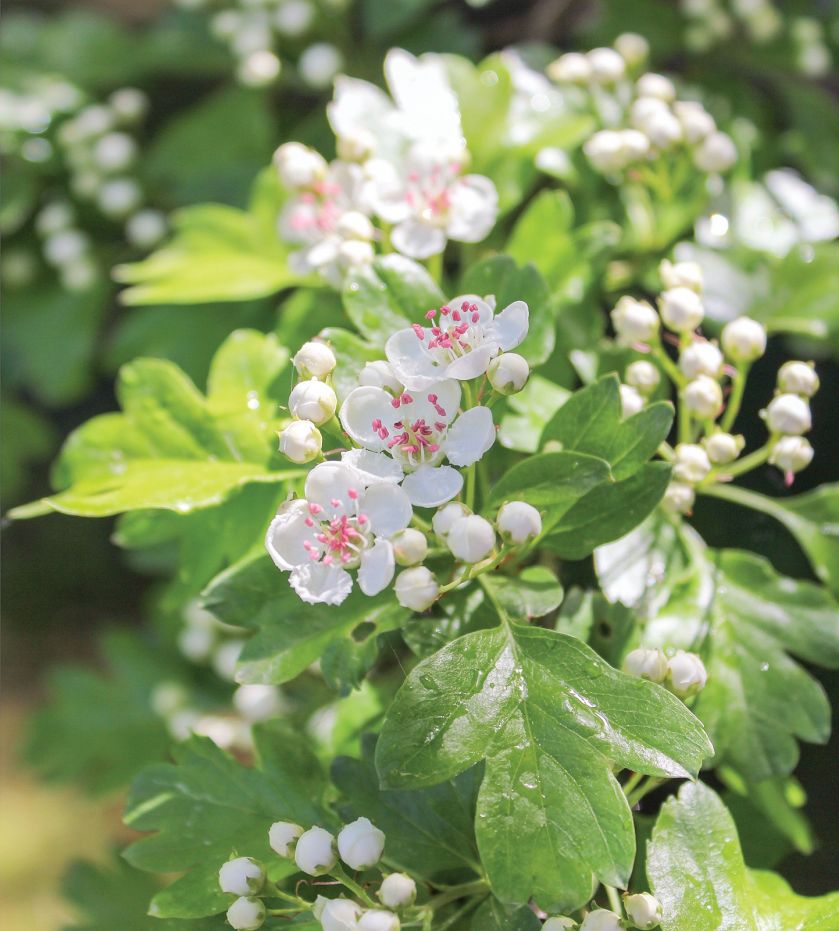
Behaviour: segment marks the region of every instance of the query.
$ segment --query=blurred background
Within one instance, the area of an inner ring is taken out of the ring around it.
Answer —
[[[276,301],[190,306],[121,307],[109,271],[115,264],[141,257],[165,235],[171,210],[204,200],[244,206],[252,180],[280,142],[293,137],[328,150],[330,139],[322,109],[337,71],[379,82],[382,56],[387,47],[456,52],[476,58],[514,43],[531,47],[549,61],[548,45],[564,51],[606,44],[625,31],[639,32],[651,41],[651,69],[677,74],[725,107],[751,145],[753,176],[780,164],[794,167],[824,195],[839,195],[839,84],[835,66],[839,41],[838,5],[830,0],[610,0],[280,0],[266,5],[242,0],[96,0],[87,2],[6,2],[0,33],[0,154],[3,160],[2,381],[0,488],[3,510],[48,493],[50,465],[67,433],[94,414],[115,409],[113,377],[120,364],[140,355],[171,358],[202,386],[212,354],[228,332],[243,325],[269,331],[278,323]],[[66,867],[81,858],[114,869],[113,851],[128,835],[119,820],[121,794],[133,769],[162,756],[169,734],[146,708],[148,684],[160,672],[159,644],[176,644],[187,663],[201,653],[201,616],[186,621],[170,573],[180,555],[164,540],[154,554],[113,546],[132,529],[110,519],[93,522],[55,515],[3,526],[3,700],[0,763],[0,922],[5,928],[50,931],[67,927],[109,878],[89,866]],[[815,894],[833,889],[839,866],[839,833],[833,828],[839,783],[839,740],[827,748],[804,745],[798,775],[815,831],[809,858],[772,838],[759,839],[751,863],[778,863],[798,892]],[[839,433],[834,422],[839,370],[828,349],[775,340],[754,371],[744,409],[756,411],[772,393],[776,368],[785,357],[816,352],[822,388],[814,403],[816,461],[795,483],[796,493],[839,477]],[[699,504],[695,521],[710,544],[755,548],[792,576],[809,577],[808,564],[789,536],[772,520],[730,506],[722,523]],[[188,671],[208,707],[230,696],[203,666]],[[753,487],[777,495],[788,494],[775,469],[754,472]],[[118,141],[98,148],[84,141],[98,120],[107,121]],[[817,671],[835,706],[839,703],[839,676]],[[763,437],[756,414],[740,426],[751,444]],[[140,876],[134,891],[139,915],[148,892]],[[762,216],[754,223],[752,248],[760,248]],[[151,616],[152,634],[140,625]],[[837,316],[835,302],[822,313]]]

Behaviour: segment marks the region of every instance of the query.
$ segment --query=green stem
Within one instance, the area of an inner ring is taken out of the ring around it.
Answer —
[[[659,777],[647,776],[643,782],[632,792],[627,796],[628,804],[633,807],[650,792],[659,787],[665,780]]]
[[[467,570],[456,578],[439,588],[439,596],[495,568],[506,556],[509,551],[509,547],[504,546],[494,555],[481,562],[469,566]]]
[[[448,888],[431,898],[424,906],[436,910],[445,905],[460,898],[464,898],[488,892],[489,886],[486,880],[481,879],[466,883],[461,884]]]
[[[446,931],[457,923],[461,918],[479,905],[485,896],[480,899],[474,898],[467,902],[463,907],[458,910],[449,918],[438,925],[436,931]]]
[[[465,495],[465,504],[470,510],[474,510],[475,504],[476,480],[476,466],[473,462],[466,470]]]
[[[710,485],[718,481],[722,475],[728,480],[746,473],[763,464],[769,459],[772,449],[772,444],[768,443],[762,447],[728,465],[715,468],[712,473],[697,486],[697,490],[704,491],[706,483]]]
[[[729,432],[733,425],[739,412],[742,401],[749,369],[748,363],[737,367],[732,382],[732,389],[728,401],[724,415],[720,423],[721,429],[725,432]]]
[[[290,894],[279,888],[278,884],[270,882],[266,884],[266,890],[270,898],[279,898],[303,908],[307,908],[311,905],[306,900],[299,896]]]
[[[474,406],[473,394],[471,384],[464,380],[461,384],[465,400],[465,404],[463,407],[464,411]]]
[[[684,375],[665,350],[662,344],[659,341],[651,345],[651,353],[662,366],[670,379],[679,389],[686,384],[687,380]]]
[[[623,912],[619,896],[616,888],[612,886],[603,884],[608,899],[610,907],[617,915],[622,916]]]
[[[640,782],[644,778],[643,774],[635,772],[631,775],[623,785],[622,787],[624,794],[628,796]]]
[[[266,909],[266,914],[270,916],[287,916],[298,915],[305,911],[310,909],[312,906],[307,904],[305,907],[292,908],[288,909]]]
[[[346,873],[339,864],[330,871],[329,875],[336,879],[361,900],[368,908],[377,908],[378,904],[369,896],[364,888],[349,876]]]
[[[427,267],[430,275],[437,283],[442,286],[443,280],[443,257],[444,253],[440,252],[431,256],[427,260]]]

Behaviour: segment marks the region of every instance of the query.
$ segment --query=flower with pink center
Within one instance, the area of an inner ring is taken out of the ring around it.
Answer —
[[[313,469],[306,478],[304,498],[287,501],[281,505],[266,534],[266,547],[277,568],[290,572],[290,584],[304,602],[340,605],[351,592],[353,583],[349,570],[356,570],[359,587],[367,595],[376,595],[389,585],[394,575],[395,559],[390,537],[409,525],[413,513],[409,497],[398,485],[381,481],[366,487],[357,470],[342,462],[323,462]]]
[[[385,347],[385,353],[396,375],[408,389],[424,388],[441,379],[470,380],[485,373],[492,359],[501,352],[513,349],[523,341],[528,332],[529,314],[527,303],[520,301],[513,302],[498,314],[494,314],[494,299],[485,300],[473,295],[463,295],[455,298],[438,310],[430,310],[425,316],[431,325],[424,327],[418,324],[399,331],[389,338]]]
[[[392,482],[400,481],[412,504],[424,507],[438,506],[455,497],[461,489],[464,480],[455,466],[467,466],[477,461],[494,443],[496,433],[491,411],[483,406],[474,407],[458,415],[461,393],[459,382],[449,379],[432,383],[420,390],[406,390],[396,396],[376,386],[360,386],[349,393],[340,411],[341,422],[347,434],[363,449],[350,451],[344,455],[345,463],[362,471],[368,481]],[[441,464],[445,458],[451,465]]]

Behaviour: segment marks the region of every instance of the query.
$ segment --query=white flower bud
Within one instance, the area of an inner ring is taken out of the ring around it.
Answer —
[[[660,113],[670,114],[668,106],[662,101],[654,97],[640,97],[631,103],[629,121],[631,126],[640,131],[645,132],[650,121]]]
[[[338,860],[334,836],[321,827],[315,826],[304,832],[298,839],[294,854],[295,863],[301,871],[313,876],[318,876],[330,872],[336,865]]]
[[[654,339],[658,332],[660,323],[659,318],[652,306],[647,303],[628,296],[623,296],[619,300],[610,315],[620,345],[631,346],[638,343],[647,343]]]
[[[660,383],[660,372],[655,365],[645,360],[637,360],[628,366],[625,373],[625,381],[628,386],[633,388],[644,397],[648,397],[653,394]]]
[[[539,536],[542,531],[542,520],[539,511],[530,504],[520,501],[513,501],[503,504],[497,514],[496,523],[499,532],[504,539],[515,545],[519,545]]]
[[[384,877],[377,896],[387,908],[400,908],[412,905],[415,900],[417,891],[415,881],[409,876],[403,873],[393,873]]]
[[[227,921],[235,931],[257,931],[263,924],[266,917],[266,907],[261,899],[253,897],[240,897],[234,901],[227,911],[226,915]]]
[[[723,395],[722,390],[718,382],[706,375],[699,375],[685,386],[682,392],[682,397],[687,408],[701,420],[716,418],[723,404]]]
[[[707,673],[701,658],[696,654],[680,650],[668,660],[668,674],[669,686],[676,695],[682,698],[690,697],[703,689],[707,681]]]
[[[682,333],[688,333],[693,331],[701,324],[704,317],[704,308],[700,297],[694,290],[684,287],[676,287],[664,291],[659,298],[659,307],[661,316],[664,323],[669,329]]]
[[[358,923],[357,928],[361,931],[400,931],[401,925],[399,917],[392,912],[378,909],[372,909],[364,912]]]
[[[265,87],[276,80],[282,69],[282,63],[279,57],[272,51],[265,49],[258,49],[251,52],[239,62],[236,72],[236,76],[240,83],[248,87]]]
[[[82,139],[100,135],[112,128],[114,119],[114,114],[109,108],[101,104],[85,106],[72,121],[73,128],[77,139]]]
[[[297,142],[290,142],[282,145],[274,152],[273,161],[282,182],[285,187],[295,190],[309,188],[325,176],[327,169],[327,162],[316,150]]]
[[[439,586],[432,572],[423,565],[403,570],[397,577],[394,588],[398,604],[417,612],[422,612],[428,609],[437,599],[439,592]]]
[[[66,290],[73,291],[83,291],[92,287],[96,281],[99,275],[97,267],[95,263],[87,258],[75,263],[63,266],[59,272],[61,283]]]
[[[314,6],[307,0],[285,0],[274,13],[274,24],[278,32],[286,37],[295,38],[299,37],[306,33],[312,24],[316,11]]]
[[[789,361],[780,368],[777,378],[778,387],[781,392],[794,394],[810,398],[817,392],[820,384],[819,379],[812,364],[799,361]]]
[[[578,931],[623,931],[620,916],[609,910],[601,909],[597,909],[590,912],[583,920]]]
[[[766,330],[760,323],[748,317],[742,316],[725,325],[721,334],[721,345],[726,356],[733,361],[741,363],[754,361],[765,353],[767,340]]]
[[[714,464],[719,465],[727,464],[735,460],[739,455],[745,445],[743,436],[722,432],[718,432],[704,438],[702,442],[708,455],[709,460]]]
[[[587,83],[590,79],[592,74],[592,67],[587,55],[575,52],[569,52],[561,56],[549,64],[546,70],[548,77],[556,83],[581,84]]]
[[[695,501],[695,492],[692,485],[682,483],[673,481],[668,486],[662,500],[662,506],[667,513],[680,514],[689,514]]]
[[[343,57],[337,47],[329,43],[319,42],[310,46],[303,52],[298,61],[298,70],[303,81],[310,86],[316,88],[323,88],[327,87],[344,64]]]
[[[737,149],[731,137],[724,133],[715,131],[702,140],[694,151],[694,163],[701,170],[707,172],[726,172],[736,163],[738,156]]]
[[[702,481],[709,473],[712,467],[709,457],[705,449],[697,444],[683,443],[677,445],[675,449],[675,458],[673,466],[673,476],[676,481],[693,484]]]
[[[324,424],[334,416],[337,406],[337,398],[335,392],[330,386],[315,378],[299,382],[292,391],[289,398],[289,409],[293,416],[301,420],[308,420],[317,426]]]
[[[716,124],[713,118],[698,101],[678,101],[673,104],[673,109],[683,128],[685,139],[689,145],[694,145],[716,131]]]
[[[586,54],[591,70],[591,76],[596,83],[605,84],[613,84],[625,77],[626,63],[620,54],[611,48],[603,47],[593,49]]]
[[[640,76],[636,82],[635,87],[637,97],[651,97],[659,99],[666,103],[670,103],[675,99],[676,93],[675,88],[671,80],[660,74],[649,72]]]
[[[126,237],[131,244],[139,248],[147,249],[155,245],[165,236],[167,229],[167,222],[165,214],[161,211],[149,208],[138,211],[127,219],[125,229]]]
[[[769,460],[770,464],[774,465],[786,473],[798,473],[807,467],[813,459],[814,453],[813,447],[805,437],[799,436],[783,436],[774,444]]]
[[[556,916],[548,918],[543,925],[541,931],[565,931],[565,929],[572,929],[577,928],[577,922],[570,918],[565,916]]]
[[[49,235],[43,244],[43,252],[45,261],[52,266],[60,267],[72,264],[82,259],[85,255],[90,245],[88,237],[80,231],[75,229],[65,229]]]
[[[374,248],[369,242],[356,239],[350,239],[342,242],[338,248],[338,258],[340,266],[344,269],[352,269],[369,265],[373,261],[375,254]]]
[[[336,227],[337,232],[342,236],[348,239],[355,239],[368,241],[373,239],[375,235],[375,230],[369,218],[359,211],[351,210],[342,214],[338,220]]]
[[[706,340],[696,340],[685,348],[681,353],[679,359],[679,366],[683,373],[690,379],[696,378],[700,375],[705,375],[714,378],[719,378],[723,364],[723,356],[717,346]]]
[[[616,50],[624,59],[628,67],[635,68],[642,64],[647,58],[649,54],[649,44],[646,38],[639,34],[631,32],[627,32],[619,35],[613,43]]]
[[[492,360],[487,370],[487,375],[490,383],[495,390],[504,395],[510,395],[521,391],[527,383],[530,373],[530,367],[526,360],[519,354],[512,352],[504,352]]]
[[[337,155],[342,161],[357,162],[364,162],[374,155],[376,148],[376,139],[369,131],[357,128],[350,132],[339,135],[336,140]]]
[[[114,178],[103,183],[99,189],[96,199],[97,205],[103,214],[111,218],[118,219],[124,217],[137,209],[143,201],[143,195],[139,183],[133,178]]]
[[[304,832],[303,827],[294,823],[281,821],[273,823],[269,830],[269,846],[281,857],[289,859],[293,857],[297,840]]]
[[[496,539],[494,527],[484,518],[474,514],[457,519],[452,526],[446,538],[447,545],[455,558],[463,562],[471,564],[478,562],[487,557],[495,547]]]
[[[124,171],[132,164],[137,154],[137,145],[134,139],[126,133],[120,132],[111,132],[101,137],[96,143],[93,149],[93,159],[96,166],[104,172],[113,172]]]
[[[314,460],[320,455],[322,448],[322,435],[315,425],[309,420],[296,420],[287,425],[279,435],[279,451],[292,461],[298,464],[305,464]]]
[[[428,551],[428,545],[426,537],[421,531],[409,527],[398,532],[391,539],[395,558],[398,565],[407,567],[417,565],[425,559]]]
[[[623,670],[629,674],[639,678],[646,679],[653,682],[660,683],[665,679],[668,667],[667,658],[661,650],[638,648],[629,652],[623,660]]]
[[[632,416],[640,412],[644,406],[644,397],[634,388],[628,385],[620,384],[619,391],[621,406],[621,414],[623,418]]]
[[[299,374],[304,378],[313,378],[323,379],[335,369],[337,362],[335,355],[328,345],[320,341],[307,341],[298,351],[293,358],[293,364]]]
[[[627,159],[621,132],[613,130],[601,130],[592,135],[585,143],[583,147],[586,156],[597,171],[604,173],[613,173],[621,170],[627,165]]]
[[[635,129],[625,129],[619,133],[624,160],[627,165],[642,160],[648,155],[650,148],[650,139],[642,132]]]
[[[634,926],[642,931],[649,931],[659,925],[663,917],[662,903],[650,893],[638,893],[629,895],[624,895],[623,902],[627,916]]]
[[[468,507],[461,502],[451,501],[437,510],[432,519],[432,526],[435,533],[441,540],[445,541],[455,521],[472,513]]]
[[[799,435],[807,432],[811,429],[812,421],[809,403],[797,395],[789,394],[782,394],[775,397],[762,414],[768,425],[770,432],[786,435]]]
[[[219,871],[219,885],[222,891],[240,896],[246,896],[260,892],[265,882],[266,875],[264,867],[259,861],[249,857],[239,857],[223,864]]]
[[[321,904],[316,915],[321,924],[323,931],[355,931],[358,927],[358,920],[362,914],[362,909],[356,902],[340,897],[332,900],[324,900]],[[319,902],[324,897],[318,897]]]
[[[366,870],[375,865],[381,857],[385,842],[385,834],[377,828],[366,817],[360,817],[355,821],[345,826],[338,835],[337,841],[338,849],[341,859],[350,867],[355,870]]]
[[[395,395],[401,395],[403,387],[390,364],[382,359],[366,363],[359,376],[358,381],[359,385],[379,387],[388,390]]]
[[[665,289],[671,289],[681,287],[686,287],[699,293],[702,289],[703,283],[703,275],[702,268],[697,262],[689,261],[673,263],[666,259],[659,264],[659,274]]]
[[[75,219],[75,214],[70,204],[64,201],[54,201],[41,209],[35,219],[35,226],[39,235],[45,237],[71,227]]]
[[[109,106],[121,123],[133,123],[139,121],[148,110],[149,102],[145,93],[137,88],[125,87],[115,91],[109,96],[108,101]]]
[[[663,150],[670,149],[683,139],[683,132],[682,125],[670,110],[663,107],[657,110],[652,111],[641,129],[649,138],[651,143],[657,148]],[[644,99],[658,99],[656,98],[640,98]]]

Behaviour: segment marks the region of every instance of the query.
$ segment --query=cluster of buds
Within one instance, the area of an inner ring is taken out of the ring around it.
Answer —
[[[279,434],[279,450],[296,464],[304,464],[320,458],[322,450],[322,437],[318,428],[333,418],[339,401],[328,380],[338,363],[332,349],[324,342],[314,339],[304,344],[293,358],[293,364],[300,379],[291,392],[289,399],[289,411],[294,419]]]
[[[542,926],[542,931],[567,931],[572,928],[581,931],[622,931],[627,928],[635,928],[641,931],[649,931],[659,926],[663,916],[662,906],[658,899],[649,893],[625,893],[623,897],[623,906],[626,914],[626,918],[608,909],[597,908],[588,912],[579,924],[568,916],[550,916]]]
[[[769,462],[783,471],[787,485],[792,483],[794,475],[808,466],[814,457],[813,447],[803,435],[811,429],[812,421],[809,400],[818,390],[819,380],[813,364],[800,361],[788,361],[778,371],[776,394],[765,410],[761,413],[771,434],[770,441],[771,448]]]
[[[686,18],[685,41],[687,47],[696,52],[703,52],[720,43],[731,39],[739,25],[740,33],[756,44],[764,44],[778,37],[784,29],[784,20],[771,0],[733,0],[727,4],[724,0],[681,0],[681,9]]]
[[[623,670],[631,675],[664,685],[677,696],[683,699],[691,697],[703,689],[707,681],[707,673],[701,658],[697,654],[681,650],[668,654],[659,649],[636,648],[629,652],[624,659]]]

